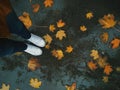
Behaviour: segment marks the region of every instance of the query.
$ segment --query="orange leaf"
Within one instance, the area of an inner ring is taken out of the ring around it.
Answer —
[[[31,21],[29,13],[25,12],[23,12],[23,15],[19,16],[20,22],[21,20],[28,30],[32,25],[32,21]]]
[[[87,64],[90,70],[96,70],[97,68],[96,62],[95,64],[93,61],[89,61]]]
[[[65,86],[67,90],[76,90],[76,83],[75,82],[71,84],[73,85],[67,85]]]
[[[45,39],[46,43],[51,44],[52,40],[52,37],[48,34],[47,34],[42,37]]]
[[[115,39],[111,41],[112,47],[113,49],[118,48],[120,44],[120,40],[116,38]]]
[[[53,4],[53,0],[45,0],[44,3],[45,7],[51,7]]]
[[[89,19],[93,18],[93,13],[92,12],[88,12],[86,15],[86,18]]]
[[[103,27],[103,28],[107,29],[108,28],[114,27],[116,25],[116,21],[114,19],[114,15],[112,14],[107,14],[109,15],[104,15],[104,17],[100,19],[99,18],[99,22]]]
[[[53,56],[57,58],[59,60],[63,58],[64,56],[63,51],[61,50],[52,50],[52,52],[51,52]]]
[[[50,31],[53,32],[54,32],[56,28],[55,29],[55,25],[50,25],[49,28]]]
[[[80,30],[84,32],[85,31],[87,30],[86,26],[82,25],[84,26],[80,26]]]
[[[108,40],[109,36],[107,32],[104,32],[104,33],[100,35],[100,39],[101,37],[102,42],[106,43]]]
[[[34,14],[35,13],[37,13],[38,12],[40,8],[40,4],[33,4],[32,6]]]
[[[31,58],[28,63],[28,68],[33,71],[40,67],[41,66],[38,59],[34,58]]]
[[[71,53],[73,51],[73,47],[71,45],[67,47],[66,46],[66,51],[67,53]]]
[[[57,23],[57,27],[60,28],[65,26],[65,22],[64,22],[61,20],[60,19]]]
[[[46,44],[45,47],[47,49],[51,48],[50,47],[50,44]]]
[[[56,38],[59,38],[57,39],[62,40],[64,36],[65,38],[66,36],[65,31],[61,30],[59,30],[56,34]]]
[[[111,66],[110,65],[106,65],[104,69],[104,73],[107,75],[111,75],[110,74],[113,70]]]

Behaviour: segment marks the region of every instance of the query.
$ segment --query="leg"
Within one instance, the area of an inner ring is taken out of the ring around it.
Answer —
[[[0,38],[0,56],[3,56],[12,54],[16,52],[22,52],[27,49],[27,45],[22,42],[15,41],[5,38]]]
[[[26,39],[36,45],[40,47],[44,47],[45,45],[45,41],[40,37],[29,32],[24,25],[18,18],[14,11],[13,11],[7,15],[6,20],[11,33],[17,34],[18,35]]]
[[[31,33],[28,31],[24,25],[18,18],[14,11],[13,11],[9,13],[6,17],[7,24],[11,33],[16,34],[26,39],[29,39],[31,37]]]

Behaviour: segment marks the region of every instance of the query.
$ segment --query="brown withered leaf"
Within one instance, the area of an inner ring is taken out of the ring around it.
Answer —
[[[97,68],[97,64],[92,61],[89,61],[87,64],[90,70],[96,70]]]
[[[102,42],[106,43],[107,42],[109,38],[109,34],[106,32],[102,33],[100,36],[100,40],[101,38]]]
[[[40,64],[38,59],[34,58],[30,58],[30,60],[28,62],[28,68],[33,71],[39,68],[40,68],[41,65]]]
[[[32,6],[34,14],[35,13],[37,13],[38,12],[40,8],[40,4],[33,4]]]

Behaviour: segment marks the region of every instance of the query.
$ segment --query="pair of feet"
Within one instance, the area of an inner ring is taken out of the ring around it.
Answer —
[[[30,42],[36,45],[36,46],[30,44],[26,44],[27,46],[26,50],[23,50],[26,52],[30,54],[35,56],[42,55],[42,51],[39,47],[44,47],[45,45],[45,41],[40,37],[31,33],[31,37],[27,40]],[[36,47],[37,45],[38,47]]]

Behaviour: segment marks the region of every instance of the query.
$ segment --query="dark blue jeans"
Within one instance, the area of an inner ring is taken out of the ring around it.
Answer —
[[[24,25],[18,18],[14,11],[11,12],[11,13],[7,15],[6,20],[7,24],[9,28],[9,31],[14,34],[16,34],[26,39],[29,39],[31,36],[30,32],[28,31]],[[27,46],[24,42],[20,42],[12,40],[5,38],[0,38],[0,57],[3,56],[12,54],[16,52],[20,52],[24,51],[27,47]]]

